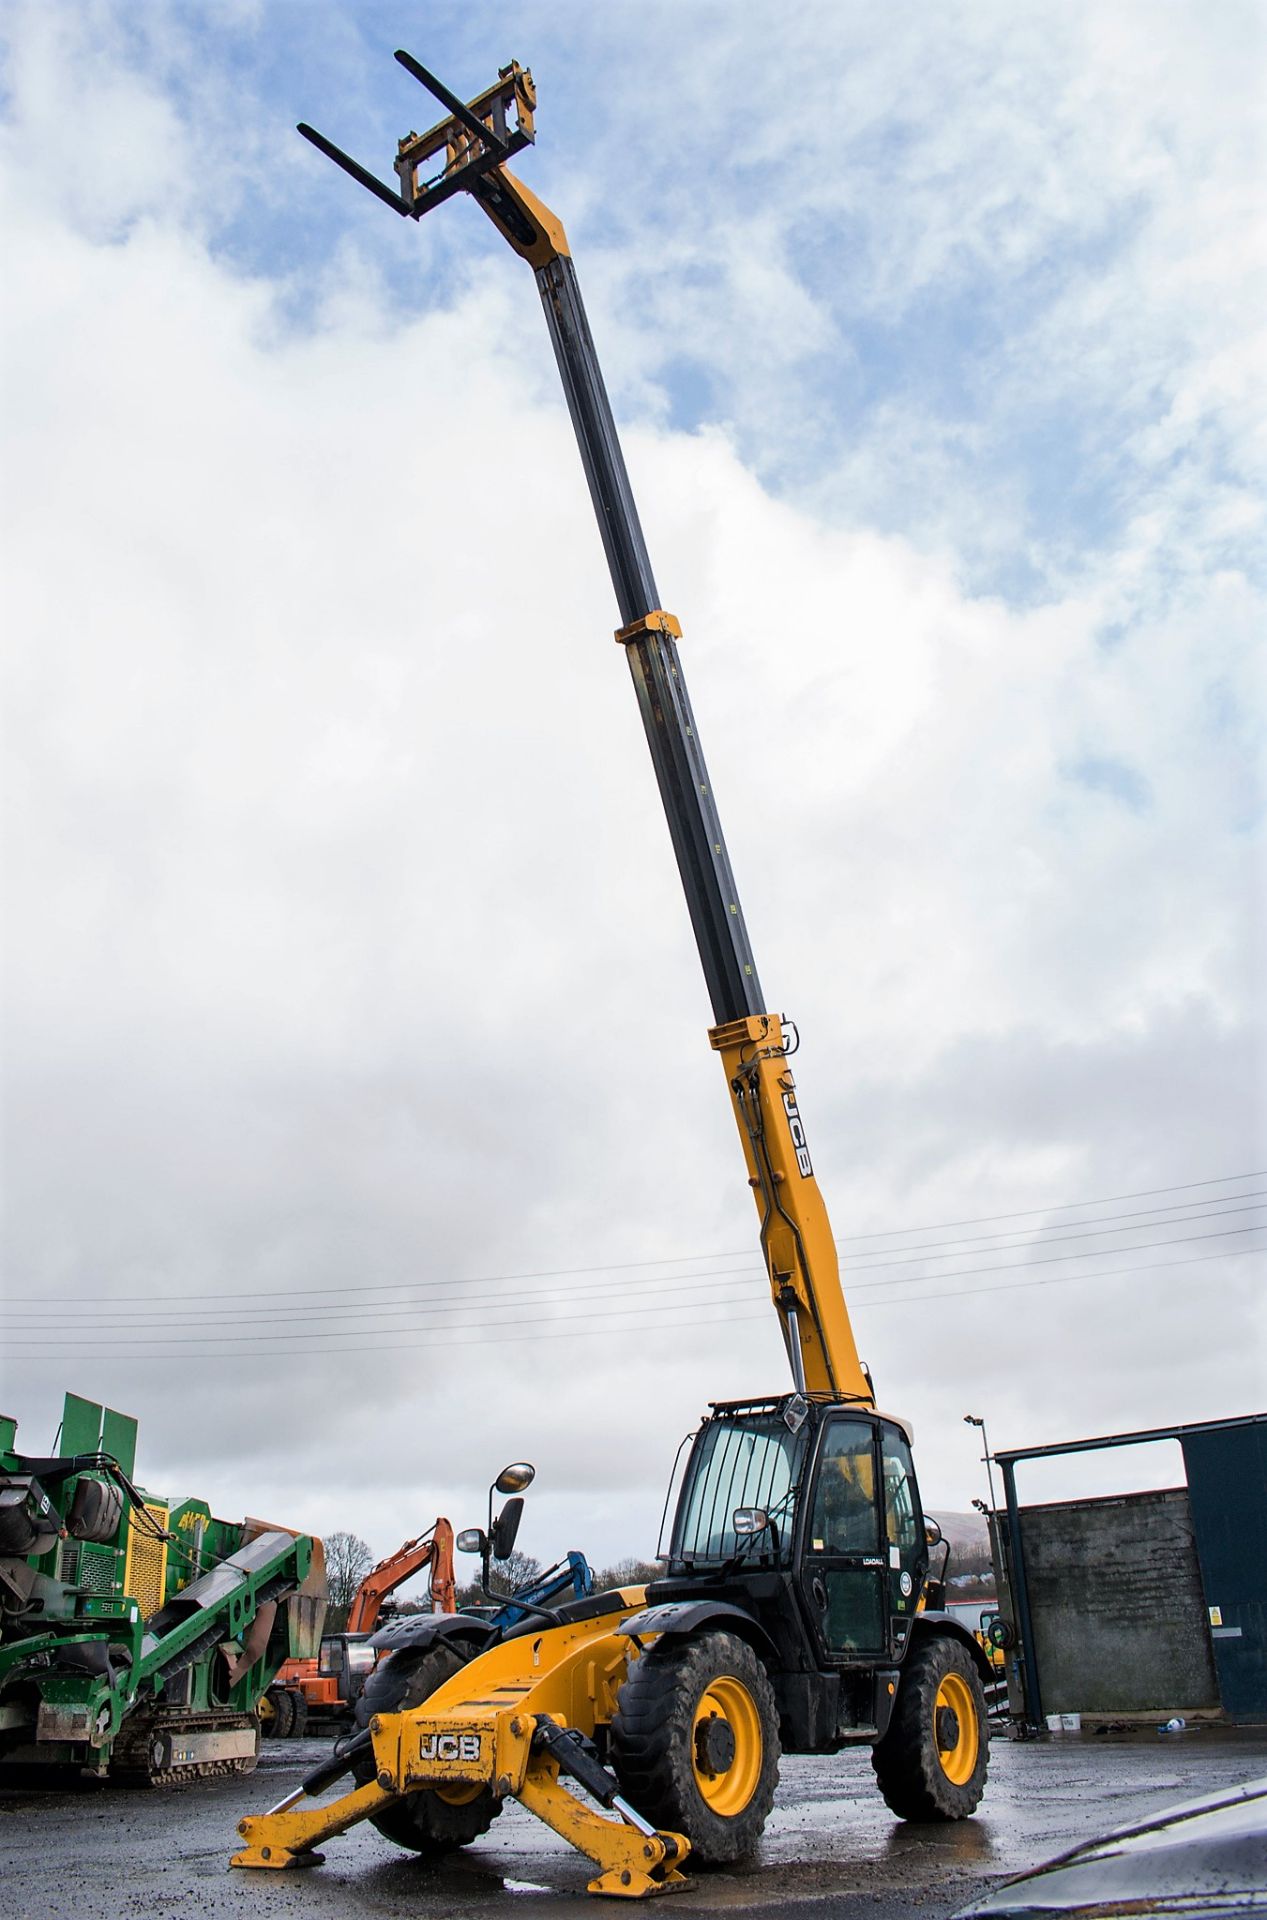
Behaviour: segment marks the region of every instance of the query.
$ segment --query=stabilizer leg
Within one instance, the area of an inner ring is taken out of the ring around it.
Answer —
[[[277,1870],[320,1864],[323,1857],[314,1851],[315,1846],[379,1811],[398,1796],[372,1781],[353,1792],[323,1806],[305,1809],[297,1804],[305,1797],[301,1790],[262,1815],[242,1819],[237,1830],[247,1845],[231,1857],[231,1866]]]
[[[557,1762],[544,1757],[535,1757],[516,1796],[526,1808],[604,1870],[587,1885],[590,1893],[637,1899],[672,1891],[688,1883],[676,1864],[689,1854],[689,1843],[682,1835],[654,1832],[645,1835],[621,1819],[607,1818],[593,1810],[561,1786]]]

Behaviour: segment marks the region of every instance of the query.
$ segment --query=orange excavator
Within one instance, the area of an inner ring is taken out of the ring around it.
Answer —
[[[370,1642],[387,1597],[415,1575],[429,1568],[432,1612],[452,1614],[456,1607],[453,1528],[447,1518],[438,1517],[430,1531],[406,1542],[367,1573],[352,1599],[345,1630],[322,1637],[318,1658],[286,1660],[260,1706],[263,1734],[273,1738],[301,1738],[310,1721],[344,1721],[352,1719],[358,1697],[379,1656]]]

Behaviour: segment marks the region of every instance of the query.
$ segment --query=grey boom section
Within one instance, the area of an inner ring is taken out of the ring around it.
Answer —
[[[646,630],[626,643],[626,653],[717,1024],[765,1011],[753,954],[675,642],[669,633]],[[574,264],[568,255],[556,255],[535,272],[609,567],[623,626],[630,626],[660,608],[659,599],[612,412],[588,324]]]

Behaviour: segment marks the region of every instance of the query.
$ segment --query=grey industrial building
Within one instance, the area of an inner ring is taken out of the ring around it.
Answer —
[[[1078,1714],[1092,1720],[1211,1715],[1233,1723],[1267,1723],[1267,1413],[997,1452],[1005,1499],[992,1528],[1001,1612],[1016,1636],[1006,1658],[1010,1712],[1018,1725],[1041,1729],[1052,1714]],[[1187,1485],[1166,1490],[1022,1506],[1017,1493],[1017,1466],[1036,1460],[1167,1440],[1179,1441]]]

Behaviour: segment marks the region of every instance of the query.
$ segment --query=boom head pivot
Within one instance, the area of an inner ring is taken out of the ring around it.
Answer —
[[[400,214],[417,219],[460,190],[474,191],[483,177],[534,140],[535,92],[531,72],[513,61],[499,72],[498,82],[465,104],[408,52],[397,49],[395,60],[449,110],[446,118],[421,135],[412,131],[400,140],[394,166],[400,185],[397,190],[380,180],[306,123],[299,123],[298,131],[346,172]],[[443,154],[439,169],[424,175],[426,164]]]
[[[499,71],[498,83],[464,105],[405,51],[397,50],[396,60],[450,109],[450,116],[420,136],[412,132],[399,142],[395,169],[401,181],[402,195],[415,219],[459,188],[468,188],[494,165],[499,165],[534,140],[535,90],[531,73],[514,62]],[[439,171],[423,178],[422,169],[442,151],[445,159]]]

